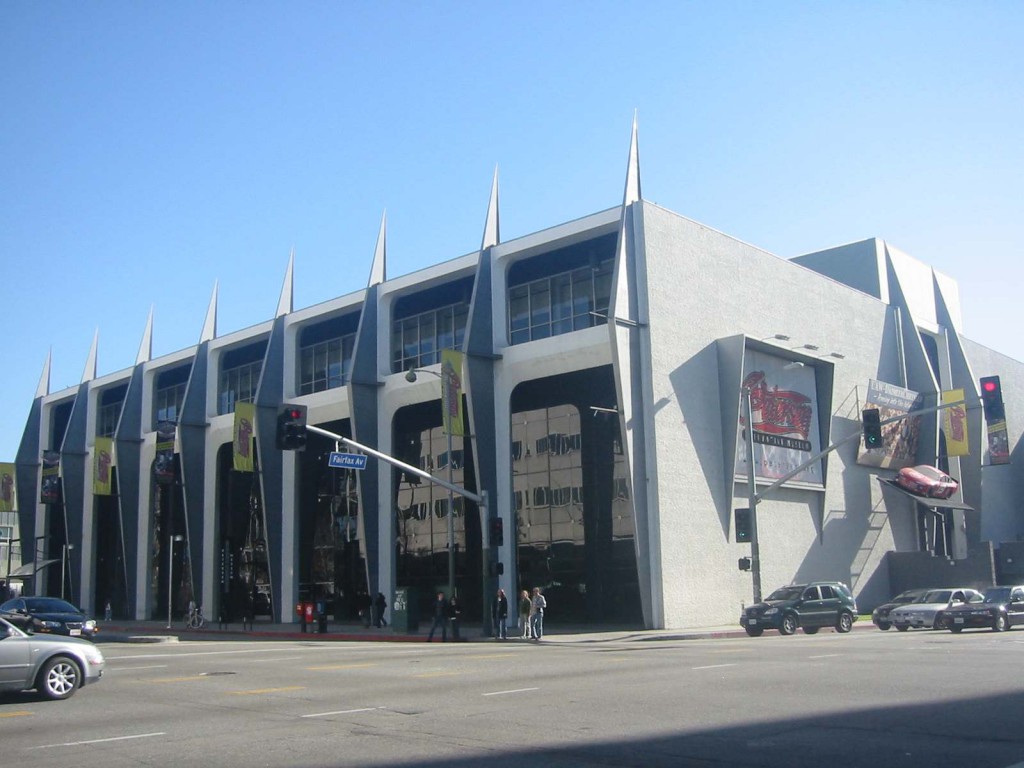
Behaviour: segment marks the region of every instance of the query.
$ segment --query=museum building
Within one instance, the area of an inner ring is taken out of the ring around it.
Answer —
[[[493,182],[480,250],[405,276],[387,276],[386,221],[381,224],[365,290],[295,310],[291,259],[274,316],[253,328],[218,335],[216,287],[195,346],[154,359],[151,313],[133,366],[100,376],[95,339],[79,386],[51,393],[47,360],[14,465],[18,556],[9,572],[35,594],[64,594],[87,610],[135,619],[180,616],[192,599],[212,618],[293,621],[299,600],[323,601],[335,620],[354,620],[370,594],[424,615],[435,592],[455,587],[467,619],[488,625],[490,596],[540,586],[548,597],[550,623],[680,628],[734,624],[757,590],[815,579],[847,582],[864,610],[906,587],[1024,578],[1013,569],[1024,530],[1018,450],[1024,401],[1024,365],[964,337],[956,282],[877,238],[785,260],[643,199],[634,123],[621,205],[508,241],[500,239],[497,174]],[[899,468],[933,464],[960,481],[948,501],[918,497],[891,483]],[[274,437],[281,404],[305,405],[310,431],[302,451],[278,450]],[[999,375],[1007,418],[1001,428],[983,420],[978,378]],[[335,433],[403,464],[369,458],[365,469],[330,467],[330,453],[356,450],[324,434]],[[883,448],[869,449],[860,438],[862,411],[870,406],[892,419]],[[736,509],[754,507],[755,543],[735,531]],[[457,424],[446,418],[445,375],[455,386]],[[467,496],[402,468],[402,464],[451,483]]]

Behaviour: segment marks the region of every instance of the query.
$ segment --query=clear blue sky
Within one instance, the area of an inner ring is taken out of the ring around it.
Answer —
[[[290,249],[296,254],[295,306],[308,306],[364,287],[382,214],[388,214],[388,276],[395,277],[473,251],[480,245],[493,170],[499,167],[502,237],[506,240],[621,203],[631,121],[638,110],[644,198],[784,257],[878,236],[959,281],[967,336],[1024,361],[1019,315],[1023,277],[1024,2],[582,2],[489,4],[454,2],[6,2],[0,5],[0,301],[4,322],[4,375],[0,380],[0,461],[13,461],[48,350],[53,354],[52,391],[79,384],[95,330],[99,330],[99,375],[133,365],[151,305],[155,309],[154,356],[196,344],[215,281],[220,281],[218,333],[223,334],[269,319],[276,308]]]

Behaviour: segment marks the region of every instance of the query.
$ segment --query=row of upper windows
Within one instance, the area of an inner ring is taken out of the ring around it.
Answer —
[[[514,345],[571,332],[607,322],[613,260],[607,255],[611,238],[607,236],[563,250],[558,258],[572,264],[586,261],[585,265],[553,275],[535,275],[537,258],[528,260],[516,275],[509,274],[507,329],[510,344]],[[397,318],[392,322],[391,369],[395,372],[437,364],[443,348],[462,349],[469,312],[468,298],[460,301]],[[322,331],[312,333],[310,341],[299,346],[297,392],[300,396],[345,386],[350,378],[356,334],[342,333],[325,339]],[[257,359],[222,368],[218,378],[217,414],[231,414],[238,402],[253,402],[262,369],[262,354],[256,354]],[[188,366],[184,366],[185,376],[173,376],[167,383],[158,380],[153,405],[154,423],[179,420],[187,383]],[[123,400],[100,406],[95,433],[99,436],[114,435]],[[253,346],[254,353],[266,348],[265,343]],[[330,334],[331,320],[322,328]],[[412,301],[406,312],[416,304]]]

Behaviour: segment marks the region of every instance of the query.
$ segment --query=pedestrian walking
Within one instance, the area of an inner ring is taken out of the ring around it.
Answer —
[[[518,613],[519,618],[518,623],[521,639],[529,639],[531,636],[530,619],[532,612],[532,603],[528,590],[522,590],[520,594]]]
[[[449,618],[449,608],[443,592],[438,592],[434,605],[434,609],[433,622],[428,637],[428,642],[432,641],[435,631],[440,627],[442,635],[442,642],[447,641],[447,630]]]
[[[384,615],[387,605],[386,599],[382,592],[378,592],[373,602],[373,610],[374,626],[380,628],[387,625]]]
[[[364,590],[360,590],[357,596],[357,605],[359,616],[362,621],[364,628],[369,628],[371,624],[371,618],[372,600],[368,593]]]
[[[492,609],[492,617],[494,622],[495,636],[495,640],[507,640],[508,600],[503,589],[499,588]]]
[[[461,605],[453,594],[449,602],[448,609],[448,614],[451,625],[453,643],[461,640],[459,631],[461,616]]]
[[[112,621],[112,607],[111,602],[108,598],[105,603],[105,607],[104,612],[105,621]]]
[[[531,620],[531,634],[532,638],[539,641],[543,636],[543,627],[544,613],[547,606],[546,600],[539,587],[533,589]]]

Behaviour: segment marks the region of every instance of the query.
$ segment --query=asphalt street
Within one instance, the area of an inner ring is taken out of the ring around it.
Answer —
[[[627,639],[455,644],[332,642],[314,639],[212,640],[154,644],[101,643],[109,665],[104,679],[65,702],[48,702],[27,694],[0,698],[0,749],[5,764],[92,767],[187,764],[226,766],[573,766],[905,766],[1001,768],[1024,765],[1024,693],[1020,679],[1024,631],[1004,633],[882,632],[682,640],[640,635]]]

